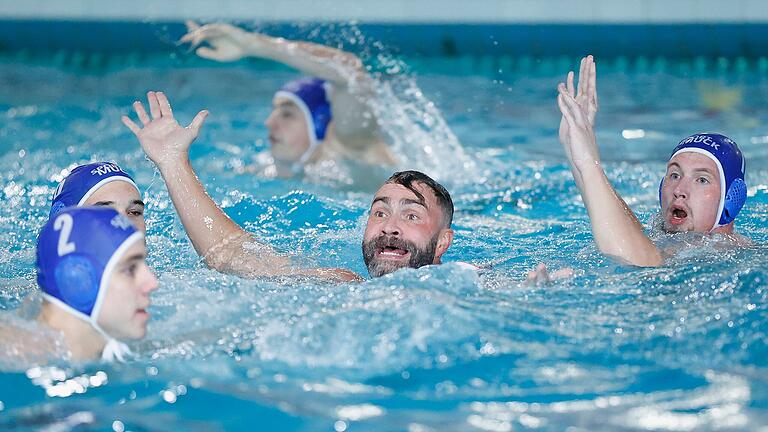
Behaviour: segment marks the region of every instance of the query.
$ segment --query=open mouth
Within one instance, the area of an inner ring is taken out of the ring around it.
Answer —
[[[677,206],[673,206],[670,210],[671,216],[669,222],[674,225],[679,225],[683,223],[687,219],[688,215],[686,210],[682,208]]]
[[[408,255],[410,253],[406,250],[396,246],[388,245],[383,247],[382,247],[377,250],[377,257],[385,259],[400,259]]]

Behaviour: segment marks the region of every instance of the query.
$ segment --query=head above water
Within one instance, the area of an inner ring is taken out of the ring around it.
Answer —
[[[330,86],[326,81],[315,78],[302,78],[286,83],[273,97],[273,110],[266,122],[269,132],[269,136],[273,155],[278,162],[291,163],[299,167],[307,162],[321,142],[325,139],[332,116],[330,102]]]
[[[50,213],[51,218],[65,208],[73,206],[106,206],[111,207],[128,217],[140,231],[145,232],[144,209],[145,205],[141,198],[139,190],[131,176],[114,163],[108,162],[96,162],[75,167],[65,179],[61,181],[54,193]]]
[[[111,208],[87,207],[68,207],[50,218],[38,236],[36,259],[37,281],[45,300],[67,313],[88,323],[106,339],[139,339],[144,337],[148,316],[145,310],[149,303],[149,293],[157,287],[157,280],[145,261],[146,253],[142,235],[128,219]]]
[[[372,203],[362,245],[364,260],[371,276],[377,277],[405,267],[414,268],[432,264],[439,264],[442,256],[451,244],[453,237],[451,226],[454,209],[450,195],[444,187],[423,173],[416,171],[404,171],[393,174],[376,193]]]
[[[687,231],[710,232],[717,230],[727,232],[732,231],[732,223],[745,203],[746,198],[745,161],[736,143],[726,136],[719,134],[702,133],[689,136],[679,142],[673,151],[667,166],[667,172],[660,185],[660,199],[665,229],[669,231]]]

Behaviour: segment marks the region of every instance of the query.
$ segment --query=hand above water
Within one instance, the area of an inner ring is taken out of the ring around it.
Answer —
[[[574,270],[571,268],[563,268],[550,273],[545,264],[541,263],[528,272],[525,284],[531,286],[537,286],[550,284],[551,282],[562,279],[570,278],[574,276]]]
[[[182,127],[174,118],[170,104],[163,92],[156,92],[150,91],[147,95],[151,118],[147,114],[141,102],[136,100],[133,105],[137,115],[142,124],[143,128],[136,124],[127,116],[122,116],[121,120],[137,137],[144,152],[161,170],[164,165],[187,160],[190,145],[197,138],[200,128],[203,124],[208,114],[208,110],[201,110],[187,127]]]
[[[579,171],[594,165],[599,164],[600,160],[594,132],[594,124],[598,106],[596,83],[596,67],[592,55],[582,58],[580,67],[578,87],[574,87],[574,74],[571,70],[567,76],[566,83],[558,84],[558,105],[563,115],[560,124],[559,137],[568,158],[572,165]]]
[[[180,43],[190,43],[193,49],[205,41],[211,46],[196,48],[196,54],[205,58],[218,61],[235,61],[251,54],[260,42],[260,37],[266,37],[257,33],[248,32],[238,27],[224,23],[214,23],[201,26],[193,21],[186,21],[188,32],[180,39]]]

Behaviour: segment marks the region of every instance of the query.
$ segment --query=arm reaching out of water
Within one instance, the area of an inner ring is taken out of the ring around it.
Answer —
[[[188,33],[181,38],[180,42],[191,43],[194,48],[204,42],[209,43],[211,47],[198,47],[195,52],[201,57],[222,62],[236,61],[245,57],[267,58],[290,66],[304,73],[344,86],[354,85],[356,81],[369,78],[359,58],[350,53],[326,46],[308,42],[295,41],[272,37],[254,32],[250,32],[226,23],[214,23],[201,26],[192,21],[187,21]]]
[[[631,264],[641,266],[658,266],[663,262],[660,252],[654,244],[645,234],[642,226],[632,211],[611,185],[601,165],[593,126],[597,110],[596,69],[592,55],[582,59],[577,93],[573,81],[573,72],[569,72],[566,82],[558,85],[558,105],[563,116],[560,125],[560,140],[565,150],[575,180],[589,215],[593,234],[597,245],[601,252]]]
[[[204,258],[207,265],[219,271],[249,277],[300,274],[343,280],[360,280],[359,276],[346,270],[338,269],[310,269],[297,271],[291,267],[290,259],[277,253],[268,245],[259,243],[226,215],[209,196],[193,170],[189,157],[189,147],[196,138],[208,114],[205,110],[199,112],[187,127],[183,127],[175,120],[167,97],[161,92],[150,92],[148,94],[149,116],[140,101],[134,102],[134,108],[143,127],[139,126],[126,116],[122,116],[122,122],[135,134],[147,156],[156,164],[166,184],[174,206],[197,253]]]
[[[211,47],[201,46],[194,51],[201,57],[222,62],[235,61],[245,57],[254,57],[270,59],[288,65],[308,75],[320,78],[333,84],[329,97],[333,119],[333,130],[343,148],[351,151],[369,162],[395,164],[395,158],[382,139],[376,118],[368,105],[374,96],[373,81],[365,69],[361,60],[354,54],[330,47],[309,42],[287,40],[253,32],[225,23],[214,23],[201,26],[191,21],[187,21],[188,33],[181,38],[180,42],[189,42],[194,48],[206,41]],[[364,151],[369,151],[369,155],[359,155]]]

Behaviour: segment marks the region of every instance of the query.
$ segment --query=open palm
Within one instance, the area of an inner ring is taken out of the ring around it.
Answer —
[[[123,123],[136,135],[145,154],[154,162],[159,165],[178,162],[188,157],[188,151],[191,144],[198,136],[199,130],[208,114],[207,110],[199,111],[188,127],[182,127],[174,118],[169,101],[163,92],[151,92],[147,94],[150,112],[148,116],[141,102],[137,101],[132,104],[143,127],[139,126],[126,116],[122,116]]]
[[[196,52],[199,56],[210,59],[220,61],[235,61],[240,59],[246,55],[250,46],[258,41],[258,37],[254,37],[255,33],[250,33],[244,30],[226,23],[217,23],[200,26],[191,20],[187,22],[188,33],[183,36],[179,41],[183,43],[191,43],[193,48],[206,41],[211,47],[201,47],[197,48]]]
[[[594,133],[594,125],[598,106],[596,84],[596,69],[593,57],[589,56],[582,58],[580,67],[578,87],[574,86],[574,72],[569,72],[565,83],[561,83],[558,87],[558,104],[563,115],[560,122],[559,137],[562,144],[570,161],[578,167],[583,163],[590,163],[599,162],[599,156]]]

